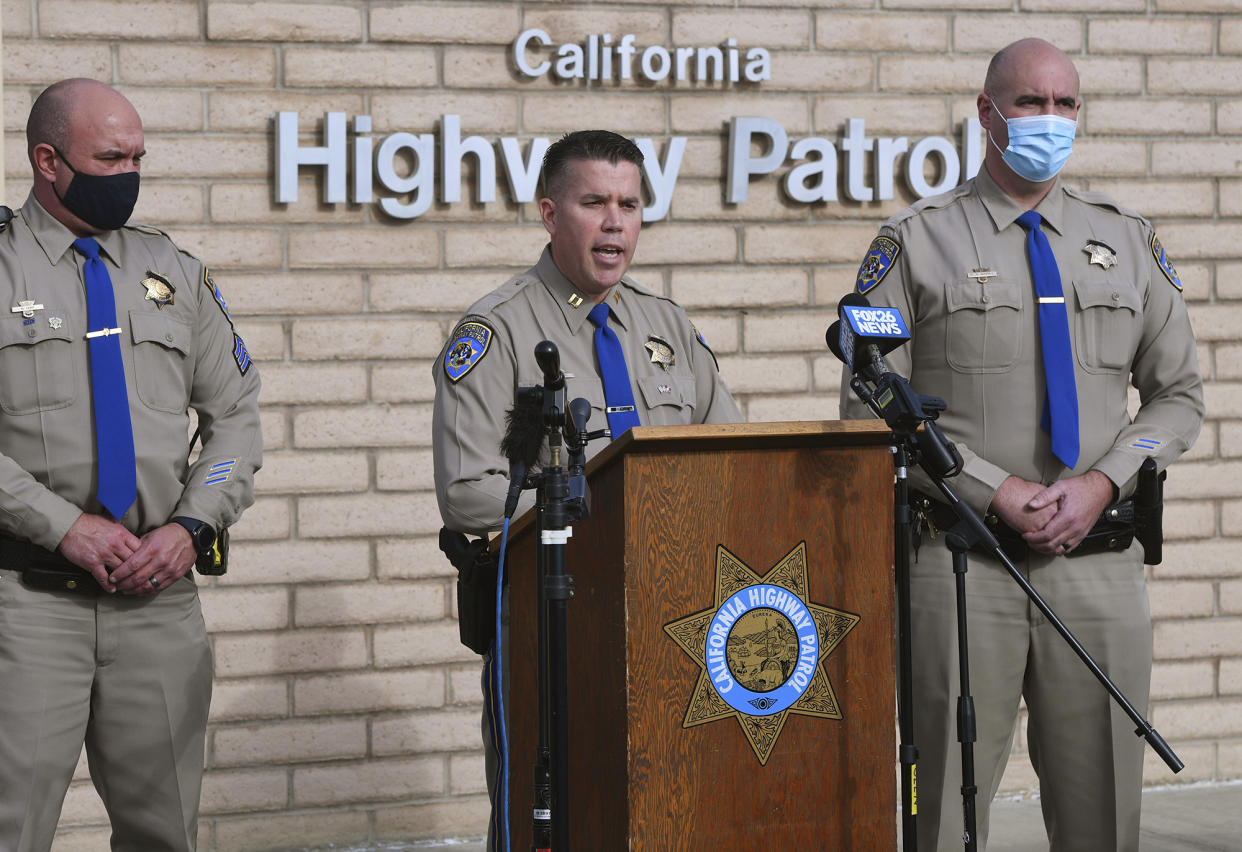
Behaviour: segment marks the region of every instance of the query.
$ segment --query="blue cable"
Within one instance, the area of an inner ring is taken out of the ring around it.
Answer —
[[[498,697],[500,734],[498,748],[502,770],[501,793],[501,830],[503,834],[503,848],[506,852],[510,851],[509,810],[509,763],[505,704],[503,687],[505,670],[503,652],[502,613],[504,571],[510,518],[504,517],[502,539],[497,574],[495,598],[495,664],[494,669],[497,682],[494,687]]]

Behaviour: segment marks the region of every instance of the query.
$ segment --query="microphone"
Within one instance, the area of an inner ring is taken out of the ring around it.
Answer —
[[[544,441],[543,414],[540,396],[532,399],[531,395],[519,392],[514,406],[506,415],[506,430],[500,445],[500,450],[510,462],[509,486],[504,509],[504,517],[511,518],[516,509],[528,472],[537,462]]]
[[[838,306],[838,320],[831,325],[826,333],[826,342],[833,354],[846,364],[851,373],[873,382],[889,370],[882,357],[909,339],[910,335],[899,310],[892,307],[873,307],[863,295],[851,293],[842,297]]]
[[[557,391],[564,388],[564,374],[560,371],[559,351],[555,343],[547,339],[537,344],[534,350],[534,354],[543,374],[544,382],[544,388],[549,391]]]

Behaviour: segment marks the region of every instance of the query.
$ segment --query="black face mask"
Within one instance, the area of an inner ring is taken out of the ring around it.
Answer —
[[[74,175],[63,197],[56,193],[62,204],[72,213],[84,222],[101,230],[116,230],[123,226],[131,215],[139,194],[140,174],[136,171],[105,175],[86,174],[75,169],[58,149],[54,148],[58,156],[70,169]]]

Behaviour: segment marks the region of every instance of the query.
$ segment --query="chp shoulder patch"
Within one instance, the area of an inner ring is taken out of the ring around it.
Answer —
[[[714,352],[708,344],[701,333],[694,324],[692,321],[690,324],[696,339],[708,352],[711,357],[718,372],[719,370],[719,365]]]
[[[232,355],[240,374],[244,376],[250,368],[252,363],[244,341],[237,333],[229,309],[219,288],[212,279],[208,267],[203,267],[203,286],[207,288],[215,302],[227,320],[233,333],[233,342]]]
[[[1154,258],[1157,264],[1173,286],[1179,291],[1183,291],[1183,285],[1172,263],[1162,245],[1153,231],[1151,242],[1151,247]]]
[[[467,374],[488,352],[494,332],[492,328],[483,322],[473,320],[459,324],[453,333],[444,358],[444,368],[447,378],[455,383]]]
[[[885,236],[877,236],[873,241],[858,271],[856,286],[858,294],[865,294],[879,284],[891,269],[901,250],[901,246],[895,240]]]

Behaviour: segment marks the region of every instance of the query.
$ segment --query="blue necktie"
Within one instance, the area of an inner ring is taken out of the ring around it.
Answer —
[[[606,303],[599,303],[591,310],[588,317],[595,326],[594,345],[604,387],[606,412],[612,438],[616,439],[629,428],[640,425],[624,355],[617,335],[608,326],[610,311]]]
[[[1022,214],[1017,220],[1027,232],[1027,247],[1038,303],[1039,332],[1045,375],[1047,395],[1041,425],[1051,436],[1051,450],[1067,467],[1074,468],[1079,456],[1079,425],[1073,354],[1068,323],[1068,313],[1057,264],[1047,237],[1040,228],[1042,216],[1033,210]]]
[[[137,495],[135,453],[124,369],[119,339],[121,331],[116,325],[116,308],[112,283],[105,265],[99,255],[99,245],[92,237],[76,239],[73,247],[86,257],[84,276],[88,314],[88,339],[98,466],[97,500],[118,521],[134,502]]]

